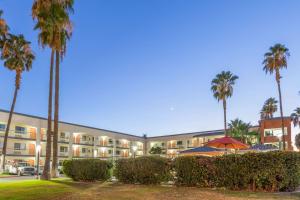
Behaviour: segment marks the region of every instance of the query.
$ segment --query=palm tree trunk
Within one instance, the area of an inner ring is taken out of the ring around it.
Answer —
[[[284,131],[284,120],[283,115],[282,100],[281,89],[280,84],[280,80],[278,79],[277,81],[279,96],[280,109],[281,121],[282,134],[283,150],[286,150],[285,140]]]
[[[59,111],[59,69],[60,71],[59,66],[59,51],[56,51],[56,59],[55,78],[55,102],[54,121],[54,126],[53,145],[53,154],[52,169],[51,173],[52,177],[56,177],[57,176],[57,172],[58,158],[57,160],[58,152],[58,129]]]
[[[5,167],[5,161],[7,145],[8,136],[10,129],[11,122],[13,114],[16,101],[19,87],[17,86],[15,86],[14,96],[13,99],[9,115],[8,122],[6,128],[4,139],[2,153],[2,167],[1,165],[2,171],[4,171]]]
[[[41,179],[48,180],[51,178],[50,173],[50,168],[51,150],[51,144],[52,126],[52,103],[53,79],[53,74],[54,56],[54,52],[53,48],[51,52],[50,69],[49,88],[48,107],[48,112],[47,131],[47,136],[46,151],[45,166],[44,164],[43,175],[42,173]]]
[[[226,111],[226,101],[224,98],[223,102],[223,106],[224,116],[224,131],[226,138],[227,136],[227,126]]]

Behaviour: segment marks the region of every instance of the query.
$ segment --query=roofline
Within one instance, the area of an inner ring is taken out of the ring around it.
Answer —
[[[134,137],[142,139],[145,139],[145,137],[121,132],[109,130],[107,129],[103,129],[95,127],[79,124],[61,121],[58,122],[60,123],[69,125],[80,126],[78,127],[88,128],[96,130],[105,131],[118,134]],[[150,139],[159,138],[176,136],[193,135],[193,134],[197,135],[206,134],[224,131],[224,129],[216,129],[218,130],[213,130],[196,132],[192,132],[175,134],[169,134],[165,135],[155,136],[146,137],[146,139]],[[34,115],[27,114],[15,112],[13,113],[22,116],[34,118],[43,120],[47,120],[47,118]],[[0,109],[0,113],[1,112],[9,113],[9,111],[2,109]],[[275,117],[277,118],[267,119],[269,120],[273,120],[280,119],[280,117]],[[252,128],[255,127],[259,127],[259,125],[254,125],[250,127]],[[292,117],[285,117],[283,118],[288,118],[290,119]],[[259,122],[261,121],[263,120],[259,120]]]
[[[175,136],[188,135],[195,134],[197,135],[202,133],[203,134],[212,132],[216,132],[223,131],[223,129],[217,129],[219,130],[206,131],[194,132],[182,133],[176,134],[172,134],[157,136],[151,136],[146,138],[151,138],[166,137]]]
[[[274,118],[264,119],[260,119],[259,122],[267,120],[278,120],[282,118],[280,117],[272,117]],[[293,119],[289,116],[283,116],[283,119],[291,119],[289,120]]]
[[[77,126],[85,128],[95,129],[96,130],[105,131],[113,133],[115,133],[128,136],[135,137],[142,139],[144,138],[143,136],[139,136],[131,134],[115,131],[104,129],[94,127],[80,124],[71,123],[69,122],[59,121],[59,123],[64,124]],[[20,115],[22,116],[34,118],[43,120],[47,120],[47,118],[33,115],[21,113],[15,112],[12,114]],[[9,111],[2,109],[0,109],[0,113],[1,112],[9,113]]]

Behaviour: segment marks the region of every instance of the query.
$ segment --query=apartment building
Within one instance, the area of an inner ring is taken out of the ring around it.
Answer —
[[[209,141],[224,136],[224,131],[220,130],[197,132],[171,135],[167,135],[152,137],[144,137],[113,131],[65,122],[59,122],[58,150],[59,162],[65,159],[76,158],[88,158],[111,159],[125,158],[144,155],[147,155],[152,147],[161,147],[163,155],[167,157],[176,157],[180,151],[202,146]],[[37,146],[41,149],[40,153],[41,157],[39,165],[43,165],[45,159],[46,147],[47,119],[30,115],[15,113],[13,116],[13,121],[11,125],[9,134],[6,159],[8,163],[13,162],[24,161],[36,166],[37,154]],[[280,148],[281,144],[281,139],[280,118],[273,118],[275,119],[260,120],[258,126],[251,127],[251,129],[260,132],[260,142],[263,144],[272,144]],[[296,134],[300,133],[299,129],[294,128],[289,117],[285,117],[286,142],[289,150],[293,149],[292,140]],[[4,134],[6,127],[6,122],[8,118],[8,112],[4,110],[0,110],[0,155],[2,150]]]
[[[58,148],[58,153],[59,161],[71,158],[90,158],[109,159],[126,158],[132,156],[140,156],[145,154],[145,140],[143,137],[107,130],[64,122],[60,122],[59,125]],[[37,147],[40,147],[40,153],[41,157],[40,161],[40,165],[43,165],[45,159],[46,147],[47,119],[30,115],[15,113],[11,125],[8,140],[6,162],[11,163],[22,161],[27,162],[33,165],[36,165]],[[8,111],[0,110],[0,154],[1,154],[8,115]]]
[[[283,145],[282,131],[281,124],[282,123],[281,118],[277,117],[276,118],[261,120],[259,122],[261,143],[264,144],[271,144],[277,146],[281,149]],[[284,122],[283,120],[284,126],[284,136],[286,147],[289,150],[293,150],[295,147],[294,142],[293,142],[296,135],[300,133],[299,127],[294,127],[290,117],[284,117]]]

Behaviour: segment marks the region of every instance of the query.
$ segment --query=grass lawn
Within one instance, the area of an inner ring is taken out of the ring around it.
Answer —
[[[48,181],[41,181],[35,180],[6,183],[0,183],[0,200],[22,200],[45,199],[66,200],[70,199],[75,200],[82,200],[86,199],[91,200],[97,199],[104,200],[157,200],[161,199],[166,200],[173,200],[177,199],[194,200],[198,199],[209,200],[244,200],[248,199],[269,200],[278,200],[282,199],[289,200],[293,200],[300,199],[300,196],[282,195],[278,195],[263,193],[236,192],[207,189],[182,187],[160,186],[125,185],[121,184],[105,183],[75,183],[69,180],[63,179]]]

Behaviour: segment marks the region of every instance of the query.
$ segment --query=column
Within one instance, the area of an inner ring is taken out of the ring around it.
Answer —
[[[73,139],[74,141],[73,133],[68,133],[70,134],[69,137],[69,150],[68,154],[69,153],[68,157],[70,160],[73,156]]]

